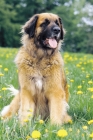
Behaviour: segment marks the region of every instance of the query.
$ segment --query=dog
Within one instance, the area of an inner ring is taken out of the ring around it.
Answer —
[[[61,42],[63,41],[64,31],[64,29],[60,18],[58,15],[50,13],[40,13],[42,14],[38,14],[34,15],[29,21],[28,20],[22,28],[22,38],[21,40],[23,45],[20,49],[15,59],[15,62],[18,68],[19,90],[14,89],[12,88],[13,91],[15,95],[11,103],[2,110],[1,114],[3,118],[9,118],[15,114],[18,113],[19,119],[22,124],[24,124],[24,119],[26,119],[29,113],[30,108],[32,111],[32,117],[36,118],[39,114],[40,115],[42,119],[47,119],[49,116],[51,124],[60,125],[69,122],[71,119],[67,112],[69,95],[67,83],[64,70],[64,65],[62,57],[59,51],[61,46]]]

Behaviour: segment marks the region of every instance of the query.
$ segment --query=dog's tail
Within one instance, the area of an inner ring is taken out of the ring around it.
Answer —
[[[15,96],[10,104],[6,106],[2,109],[1,113],[0,113],[3,118],[9,118],[13,115],[17,113],[19,109],[19,105],[20,101],[19,98],[20,100],[19,94],[19,90],[16,89],[11,85],[7,88],[10,92],[10,96]]]
[[[13,85],[9,85],[7,89],[8,90],[10,91],[10,96],[16,96],[19,92],[19,90],[15,89]]]

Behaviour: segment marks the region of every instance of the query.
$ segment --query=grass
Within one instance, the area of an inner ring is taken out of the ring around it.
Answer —
[[[80,53],[64,53],[63,55],[65,63],[65,70],[67,78],[70,95],[69,104],[70,106],[69,113],[72,117],[73,120],[72,123],[61,125],[63,126],[56,126],[50,125],[50,122],[43,122],[39,117],[31,122],[30,119],[25,122],[26,125],[23,127],[19,124],[18,120],[17,115],[12,118],[11,120],[4,122],[2,118],[0,118],[0,140],[31,140],[35,139],[45,140],[59,140],[63,139],[68,140],[92,140],[93,138],[93,55]],[[14,87],[18,88],[18,82],[17,69],[13,61],[15,57],[18,50],[16,49],[11,49],[5,48],[7,49],[0,48],[0,110],[6,105],[10,102],[12,97],[9,97],[9,92],[7,89],[7,85],[13,84],[15,86]],[[39,131],[38,132],[34,132],[37,138],[33,138],[35,137],[31,133],[35,130]],[[66,132],[60,131],[58,130],[63,130]],[[61,137],[60,135],[61,132]]]

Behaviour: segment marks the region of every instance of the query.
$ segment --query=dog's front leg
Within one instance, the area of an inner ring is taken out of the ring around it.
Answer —
[[[31,93],[27,90],[26,89],[22,89],[21,91],[20,98],[21,99],[20,104],[19,117],[20,122],[23,124],[26,118],[27,120],[29,116],[29,113],[31,113],[31,117],[33,117],[35,106]]]
[[[50,116],[50,120],[52,124],[60,125],[64,122],[64,118],[67,110],[66,107],[67,109],[67,104],[64,98],[64,91],[60,90],[54,91],[56,90],[52,91],[51,92],[49,95],[49,104]]]

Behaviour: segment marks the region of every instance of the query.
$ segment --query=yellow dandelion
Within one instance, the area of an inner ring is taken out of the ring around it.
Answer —
[[[30,109],[28,110],[31,112],[34,110]]]
[[[8,89],[5,87],[2,88],[3,92],[4,91]]]
[[[80,69],[84,70],[86,68],[83,67]]]
[[[7,53],[6,58],[9,58],[9,55]]]
[[[4,120],[3,116],[2,118],[1,116],[1,120]]]
[[[84,66],[85,65],[88,63],[84,62]]]
[[[70,82],[74,82],[73,78],[72,80],[71,78]]]
[[[48,133],[48,129],[45,129],[45,132]]]
[[[91,138],[93,138],[93,132],[88,136]]]
[[[70,74],[68,73],[70,72],[66,71],[66,75]]]
[[[93,88],[89,88],[87,89],[91,92],[93,92]]]
[[[82,58],[79,59],[82,60]],[[82,62],[79,63],[82,64]]]
[[[32,114],[30,113],[29,112],[28,117],[32,117]]]
[[[77,131],[78,135],[80,132],[79,128]]]
[[[80,86],[79,84],[78,89],[82,88],[81,84]]]
[[[61,129],[57,132],[57,136],[60,137],[64,138],[65,137],[68,135],[67,131],[63,129]]]
[[[81,65],[79,64],[77,64],[76,67],[81,67]]]
[[[70,88],[70,85],[67,85],[68,88]]]
[[[91,97],[93,100],[93,95]]]
[[[68,58],[69,56],[70,55],[66,53],[64,56],[64,58]]]
[[[45,122],[43,120],[39,120],[39,123],[42,124]]]
[[[28,140],[32,137],[28,135],[27,135],[26,138],[26,140]]]
[[[86,126],[81,127],[85,130],[87,130],[89,128]]]
[[[34,130],[31,135],[32,137],[32,138],[36,139],[41,137],[41,133],[39,131],[35,130]]]
[[[30,121],[28,119],[24,119],[24,122],[28,123],[26,122]]]
[[[88,81],[88,84],[92,84],[93,82],[93,81]]]
[[[0,76],[4,76],[4,74],[0,73]]]
[[[18,70],[15,71],[18,73]]]
[[[72,132],[72,128],[69,128],[69,131]]]
[[[81,91],[77,91],[77,94],[83,94],[83,92]]]
[[[0,96],[1,99],[3,97],[1,96]]]
[[[93,120],[92,120],[88,121],[89,126],[91,124],[93,124]]]
[[[90,76],[91,75],[86,75],[86,78],[89,78]]]
[[[8,70],[8,68],[4,68],[4,71],[7,72]]]
[[[84,137],[84,134],[82,132],[82,137]]]
[[[71,120],[69,120],[68,123],[72,124],[74,122]]]
[[[0,65],[0,68],[2,68],[2,65]]]

